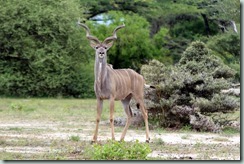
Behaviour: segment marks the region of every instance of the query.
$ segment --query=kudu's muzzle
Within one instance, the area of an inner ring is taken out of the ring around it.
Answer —
[[[100,59],[104,58],[105,54],[105,53],[106,52],[102,51],[98,53],[98,55]]]

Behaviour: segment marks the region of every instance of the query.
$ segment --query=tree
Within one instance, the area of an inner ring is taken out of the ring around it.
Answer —
[[[213,0],[209,1],[201,0],[183,0],[179,1],[167,0],[162,1],[158,0],[154,1],[150,0],[133,0],[129,1],[111,0],[102,0],[98,2],[93,0],[89,1],[86,0],[81,2],[86,8],[85,13],[87,19],[95,21],[101,20],[100,18],[96,18],[95,16],[106,13],[111,10],[121,11],[124,13],[135,13],[145,18],[150,24],[150,37],[152,38],[162,29],[168,28],[169,32],[169,38],[157,41],[165,42],[160,49],[164,50],[164,52],[171,55],[162,55],[165,57],[167,56],[167,63],[171,62],[176,63],[180,60],[180,55],[192,41],[199,40],[206,42],[211,39],[210,37],[219,33],[221,28],[227,31],[234,20],[237,31],[239,31],[240,17],[240,2],[237,0],[232,1],[224,0]]]
[[[81,2],[82,6],[85,6],[84,13],[87,19],[95,20],[96,21],[98,19],[94,18],[94,17],[98,15],[106,13],[110,11],[121,11],[131,13],[129,12],[140,14],[138,15],[145,14],[145,12],[148,12],[148,8],[150,8],[153,1],[151,0],[132,0],[128,1],[114,0],[102,0],[98,1],[94,0],[82,0]]]
[[[240,31],[239,30],[240,18],[240,1],[238,0],[229,1],[227,0],[216,0],[205,2],[207,1],[201,0],[190,0],[191,4],[198,7],[201,11],[202,9],[201,13],[205,21],[206,27],[209,21],[210,22],[215,22],[222,31],[224,32],[228,31],[228,27],[230,27],[236,32]],[[238,26],[238,27],[236,26],[237,24]]]
[[[171,52],[167,46],[169,42],[172,38],[169,33],[169,30],[167,28],[163,28],[163,26],[158,33],[153,36],[153,44],[154,44],[156,48],[156,52],[157,56],[155,55],[154,59],[155,59],[167,65],[170,65],[174,63]]]
[[[204,43],[198,41],[192,43],[184,52],[180,60],[178,65],[169,67],[167,67],[163,64],[155,60],[151,61],[148,65],[143,65],[142,69],[142,73],[148,83],[156,86],[156,90],[147,91],[146,98],[146,105],[149,109],[149,114],[154,116],[150,118],[156,118],[160,126],[171,127],[181,127],[185,125],[191,125],[194,129],[206,131],[212,131],[216,132],[222,129],[218,126],[223,123],[220,120],[211,118],[211,114],[216,112],[223,113],[233,112],[238,109],[238,101],[234,98],[230,96],[220,94],[221,90],[229,87],[235,72],[227,66],[217,57],[211,54],[211,50],[207,48]]]
[[[239,30],[240,20],[240,1],[238,0],[234,0],[230,1],[226,0],[217,0],[215,4],[212,5],[212,12],[210,16],[211,19],[219,21],[218,22],[218,24],[222,31],[224,32],[228,31],[228,27],[231,27],[233,31],[235,31],[237,34]],[[237,30],[237,25],[235,24],[238,24],[238,28]]]
[[[141,17],[137,14],[129,13],[131,14],[125,14],[121,12],[111,11],[104,15],[104,20],[109,20],[103,24],[93,23],[93,27],[91,27],[92,34],[96,36],[101,40],[103,40],[107,37],[111,36],[113,31],[115,27],[124,23],[125,24],[125,28],[119,31],[117,35],[118,37],[113,46],[108,53],[109,63],[113,64],[113,68],[131,68],[137,71],[139,71],[142,64],[145,63],[157,55],[155,50],[155,46],[153,45],[152,41],[149,36],[150,33],[149,28],[149,24],[145,18]],[[92,25],[90,22],[90,26]]]
[[[178,62],[181,56],[180,56],[184,51],[189,44],[193,41],[203,38],[205,39],[207,35],[214,35],[218,32],[215,27],[216,25],[212,23],[208,23],[209,28],[211,28],[211,32],[206,31],[205,24],[201,14],[200,13],[204,11],[200,9],[196,5],[190,1],[186,0],[180,1],[175,1],[168,0],[164,1],[155,1],[155,12],[148,12],[150,16],[148,16],[148,21],[152,24],[151,29],[151,35],[156,35],[161,29],[167,28],[169,31],[169,37],[165,39],[161,39],[161,42],[166,42],[162,45],[162,49],[166,49],[170,55],[174,64]]]
[[[219,56],[229,67],[233,68],[236,72],[235,79],[236,81],[240,81],[240,58],[241,56],[240,37],[239,35],[233,32],[226,32],[228,33],[220,34],[216,35],[211,37],[211,38],[207,43],[208,47],[212,49],[214,54],[217,56]]]
[[[80,30],[75,23],[79,17],[82,17],[81,11],[79,6],[79,2],[74,0],[70,1],[65,0],[49,1],[45,0],[41,1],[35,0],[30,1],[26,0],[20,1],[15,0],[11,1],[1,1],[0,12],[0,35],[1,39],[0,46],[0,95],[11,96],[54,96],[61,95],[84,96],[82,92],[79,91],[80,88],[87,87],[86,83],[90,83],[92,80],[92,76],[84,77],[78,72],[82,72],[82,63],[84,64],[88,61],[87,48],[80,45],[86,37],[82,37]],[[92,86],[86,89],[88,94],[93,87]],[[87,77],[87,81],[83,79]]]

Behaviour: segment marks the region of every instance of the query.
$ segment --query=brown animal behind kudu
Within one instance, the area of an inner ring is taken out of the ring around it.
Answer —
[[[96,96],[97,102],[97,109],[96,126],[95,131],[92,142],[97,142],[98,128],[102,112],[103,100],[105,99],[109,99],[110,113],[110,122],[112,137],[113,141],[115,139],[114,132],[114,117],[113,119],[114,111],[114,101],[119,99],[122,103],[127,117],[127,121],[121,136],[120,140],[124,140],[127,130],[130,125],[132,117],[132,113],[129,104],[132,97],[134,98],[139,105],[141,111],[145,122],[146,132],[146,142],[149,142],[150,138],[149,139],[148,116],[144,104],[144,87],[151,87],[145,84],[145,80],[142,76],[131,69],[112,69],[111,65],[107,64],[107,52],[109,48],[113,45],[113,43],[117,38],[116,32],[125,26],[124,24],[117,27],[115,29],[113,32],[113,35],[107,38],[101,43],[95,36],[91,36],[89,28],[84,24],[78,21],[77,23],[86,30],[86,37],[90,42],[90,46],[95,49],[95,55],[96,53],[95,60],[94,69],[95,77],[94,88]]]

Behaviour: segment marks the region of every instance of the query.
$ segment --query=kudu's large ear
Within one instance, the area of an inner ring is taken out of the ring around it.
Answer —
[[[95,49],[98,49],[96,48],[97,46],[98,45],[102,43],[95,37],[90,34],[90,30],[89,29],[85,24],[79,22],[81,21],[78,20],[77,24],[84,28],[86,31],[86,36],[87,38],[90,42],[90,46]]]
[[[112,47],[112,46],[114,42],[114,40],[113,40],[109,42],[104,43],[106,42],[103,42],[103,43],[105,46],[107,50]]]
[[[98,49],[98,45],[101,43],[95,43],[97,42],[90,41],[90,45],[93,49],[97,50],[95,49]]]
[[[117,38],[116,32],[120,29],[126,26],[125,25],[124,23],[123,25],[121,25],[115,28],[113,32],[113,35],[107,38],[103,41],[103,43],[106,47],[108,50],[111,46],[112,48],[112,46],[114,42]]]

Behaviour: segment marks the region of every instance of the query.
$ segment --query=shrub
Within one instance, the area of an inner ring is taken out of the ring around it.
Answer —
[[[165,67],[163,64],[153,59],[148,65],[143,65],[141,71],[147,82],[156,86],[156,90],[150,90],[146,91],[145,98],[146,105],[149,111],[149,118],[153,118],[155,123],[155,117],[158,121],[160,126],[169,127],[180,127],[188,125],[192,125],[193,129],[208,131],[212,131],[216,132],[220,130],[219,122],[217,120],[213,121],[211,117],[210,118],[211,113],[222,112],[222,113],[233,112],[239,107],[238,101],[227,95],[221,95],[220,91],[229,87],[236,72],[227,66],[217,57],[212,55],[210,48],[209,50],[203,42],[196,41],[189,46],[182,55],[182,57],[177,65]]]
[[[114,141],[110,140],[112,141],[108,141],[107,143],[103,145],[95,144],[94,146],[94,150],[92,156],[93,160],[137,160],[145,160],[147,159],[147,155],[151,152],[151,150],[148,144],[144,143],[139,143],[138,139],[137,141],[129,144],[123,141],[122,142]]]

